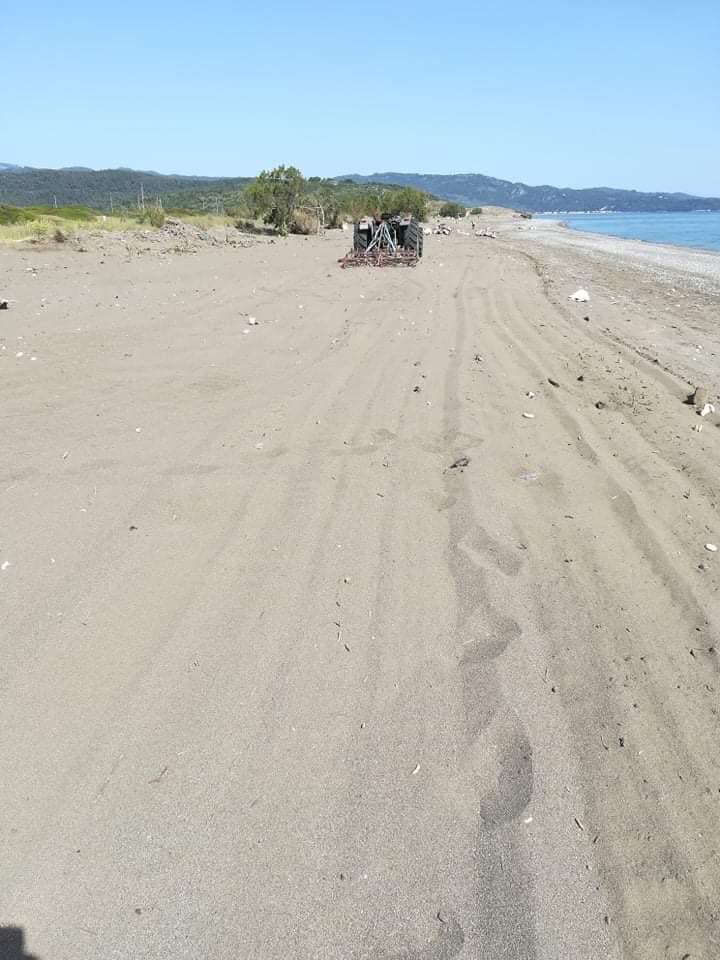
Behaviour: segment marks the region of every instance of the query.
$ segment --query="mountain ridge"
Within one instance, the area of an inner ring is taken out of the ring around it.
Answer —
[[[332,178],[336,182],[348,180],[361,184],[378,183],[415,187],[439,198],[474,206],[492,205],[540,213],[591,212],[680,212],[698,210],[720,210],[720,197],[702,197],[680,192],[647,192],[606,187],[576,188],[560,188],[549,185],[530,185],[477,174],[433,174],[386,172],[367,175],[353,174]],[[195,175],[162,174],[152,171],[138,171],[126,167],[98,170],[85,167],[35,168],[0,161],[0,203],[24,206],[36,204],[83,204],[100,209],[135,202],[141,189],[150,197],[159,197],[180,203],[184,194],[201,192],[211,202],[216,197],[237,196],[253,178],[247,177],[214,177]]]
[[[136,202],[142,189],[148,201],[159,197],[180,204],[185,194],[206,194],[209,202],[218,196],[237,195],[253,179],[246,177],[216,177],[169,175],[121,167],[112,169],[96,170],[83,167],[69,167],[57,169],[25,167],[0,163],[0,204],[23,206],[38,205],[83,205],[102,210],[111,209],[113,205],[126,205]]]
[[[530,185],[477,174],[428,174],[385,172],[368,175],[350,174],[338,178],[360,183],[382,182],[415,187],[442,198],[470,205],[485,205],[508,206],[534,212],[586,212],[597,211],[630,212],[676,212],[698,210],[720,210],[720,197],[699,197],[691,194],[674,192],[647,192],[606,187],[576,188],[560,188],[549,185]]]

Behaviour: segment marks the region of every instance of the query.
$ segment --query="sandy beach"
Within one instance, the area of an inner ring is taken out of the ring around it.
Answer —
[[[500,220],[495,241],[461,232],[428,238],[417,269],[339,269],[349,238],[339,231],[250,246],[104,243],[0,250],[2,426],[0,569],[4,626],[0,675],[0,916],[24,929],[28,951],[40,960],[507,960],[712,960],[720,955],[719,553],[720,407],[702,419],[684,398],[699,383],[720,396],[720,256],[575,233],[550,223]],[[591,302],[568,299],[581,286]]]

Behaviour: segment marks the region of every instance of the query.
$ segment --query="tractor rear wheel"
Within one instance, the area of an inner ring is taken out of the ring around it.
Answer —
[[[423,247],[423,235],[421,225],[413,218],[408,225],[405,232],[405,249],[413,252],[417,254],[418,258],[422,257]]]
[[[355,252],[362,253],[366,251],[368,244],[368,237],[366,231],[360,229],[359,223],[355,223],[354,225],[353,248]]]

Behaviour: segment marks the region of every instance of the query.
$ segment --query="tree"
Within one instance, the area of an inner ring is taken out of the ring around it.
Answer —
[[[263,170],[252,184],[246,189],[246,199],[254,217],[262,217],[265,223],[273,224],[281,235],[286,236],[294,214],[304,194],[306,182],[300,171],[295,167],[282,165],[270,171]]]
[[[466,213],[466,207],[460,203],[452,202],[446,202],[441,207],[439,211],[439,217],[446,217],[457,218],[464,217]]]
[[[377,216],[401,214],[410,215],[421,222],[426,218],[429,195],[412,187],[402,188],[387,187],[372,184],[355,192],[343,199],[345,208],[354,220],[367,215]]]
[[[400,213],[409,214],[419,221],[425,220],[427,213],[427,207],[428,195],[412,187],[407,187],[390,192],[390,198],[389,205],[384,212],[391,213]]]

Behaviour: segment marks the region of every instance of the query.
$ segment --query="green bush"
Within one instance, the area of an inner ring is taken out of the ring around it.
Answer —
[[[420,191],[410,187],[387,191],[387,195],[384,199],[385,205],[381,212],[392,214],[409,214],[419,221],[425,220],[427,213],[427,195]]]
[[[402,214],[411,216],[420,221],[426,220],[429,196],[421,191],[411,188],[385,187],[381,185],[366,185],[360,190],[356,190],[346,196],[341,196],[336,199],[334,204],[325,206],[326,222],[334,222],[338,224],[344,220],[356,220],[366,216],[376,216]],[[327,210],[332,210],[330,216]]]
[[[28,219],[37,219],[40,217],[49,216],[56,217],[60,219],[81,222],[89,222],[95,220],[98,214],[86,206],[74,205],[56,207],[47,205],[35,205],[23,208],[29,215]]]
[[[0,225],[10,225],[29,221],[35,218],[29,214],[27,208],[21,208],[8,205],[0,205]]]
[[[165,213],[161,208],[157,207],[158,208],[151,208],[148,213],[148,222],[155,228],[161,228],[165,223]]]
[[[420,220],[426,219],[431,196],[419,190],[380,183],[356,183],[350,180],[342,181],[312,177],[305,181],[295,168],[282,167],[270,172],[266,171],[251,184],[239,200],[233,202],[232,216],[238,220],[264,219],[266,223],[275,224],[279,231],[284,230],[281,222],[283,211],[294,204],[294,209],[320,207],[326,227],[338,227],[344,222],[356,220],[364,216],[399,213],[409,214]],[[287,217],[285,227],[291,230],[294,214]]]
[[[471,216],[472,215],[482,215],[483,211],[483,207],[473,207],[470,211]]]
[[[11,225],[40,220],[44,218],[51,218],[58,220],[76,222],[90,222],[95,220],[98,214],[89,208],[82,206],[66,206],[56,207],[48,205],[36,205],[24,207],[18,207],[10,205],[0,205],[0,225]]]
[[[439,214],[440,217],[460,218],[465,216],[466,208],[464,205],[454,202],[446,202],[440,207]]]
[[[306,187],[306,182],[301,172],[295,167],[282,165],[270,171],[263,170],[252,184],[246,189],[245,196],[253,217],[262,217],[265,223],[272,224],[282,236],[287,235],[297,208],[301,203]]]
[[[138,223],[147,223],[155,228],[159,228],[164,225],[166,218],[164,210],[159,207],[153,207],[140,211],[136,215]]]

